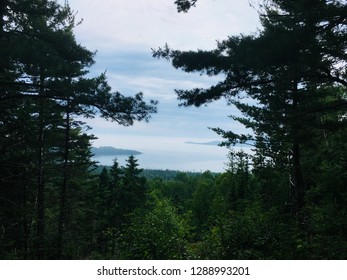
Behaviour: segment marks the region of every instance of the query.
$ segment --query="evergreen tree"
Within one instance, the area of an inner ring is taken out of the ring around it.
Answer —
[[[334,257],[340,258],[345,255],[337,248],[337,244],[343,245],[340,229],[346,230],[346,223],[337,218],[341,226],[337,226],[334,222],[328,223],[330,230],[335,227],[335,233],[327,232],[323,220],[333,213],[340,218],[340,207],[345,204],[345,199],[337,199],[333,203],[328,197],[344,197],[346,187],[337,189],[321,179],[319,183],[316,179],[330,177],[333,165],[337,186],[345,177],[345,173],[339,168],[345,165],[337,159],[346,159],[343,141],[339,143],[332,140],[344,135],[347,128],[345,114],[347,106],[345,93],[347,84],[346,59],[346,23],[347,7],[345,1],[310,1],[306,0],[294,1],[273,0],[263,2],[259,9],[262,28],[257,34],[249,36],[243,35],[233,36],[217,44],[217,49],[210,51],[186,51],[172,50],[167,46],[154,51],[154,57],[163,57],[171,61],[174,67],[179,68],[187,72],[197,72],[213,76],[226,77],[217,84],[207,89],[175,90],[182,106],[200,106],[221,98],[226,98],[228,102],[240,110],[244,117],[232,116],[232,119],[240,122],[247,128],[251,129],[252,133],[240,135],[232,131],[225,131],[220,128],[213,129],[219,134],[227,139],[226,145],[242,143],[254,145],[253,172],[257,183],[255,195],[262,199],[265,207],[279,213],[278,217],[279,223],[293,229],[293,238],[284,237],[282,229],[277,230],[283,241],[283,250],[289,252],[281,256],[305,258],[309,255],[322,258],[334,255],[330,251],[322,249],[331,246],[337,253]],[[197,1],[175,1],[181,11],[186,11]],[[287,216],[288,212],[294,214],[296,221]],[[315,172],[320,165],[320,176]],[[220,243],[222,247],[229,240],[225,240]],[[221,222],[226,224],[232,216]],[[322,240],[324,235],[329,245]],[[333,151],[334,157],[327,156]],[[231,229],[238,228],[234,224]]]
[[[193,226],[198,237],[208,226],[210,222],[210,218],[212,213],[212,205],[211,201],[213,201],[215,193],[214,176],[209,172],[205,172],[197,179],[196,188],[193,194],[192,201],[192,212]]]
[[[108,201],[109,215],[108,220],[111,227],[120,228],[122,219],[119,215],[120,213],[119,197],[123,182],[123,170],[119,165],[119,164],[116,158],[110,170],[110,195]]]
[[[341,1],[321,1],[315,2],[304,0],[300,1],[269,1],[262,7],[261,20],[263,28],[258,35],[246,36],[235,36],[218,43],[217,49],[210,51],[185,51],[171,50],[167,46],[154,52],[154,56],[170,59],[174,67],[190,72],[196,71],[210,75],[225,75],[225,79],[208,89],[176,90],[179,99],[184,106],[199,106],[224,97],[244,114],[244,118],[232,117],[254,131],[249,135],[239,135],[218,128],[214,130],[227,139],[232,144],[251,141],[261,148],[262,157],[282,166],[287,170],[293,196],[293,210],[303,222],[303,210],[305,203],[305,194],[309,187],[303,164],[303,148],[308,146],[312,138],[320,138],[322,134],[316,132],[320,130],[324,132],[324,125],[315,120],[326,117],[331,111],[345,109],[347,104],[343,98],[338,97],[327,99],[329,92],[328,87],[346,86],[346,71],[342,66],[346,63],[345,27],[346,21],[346,5]],[[254,100],[251,104],[243,102],[243,97],[249,97]],[[340,121],[339,126],[344,126]]]
[[[140,176],[143,170],[137,167],[139,166],[138,161],[135,157],[131,155],[128,159],[126,165],[124,169],[124,175],[121,188],[119,189],[118,196],[121,216],[125,217],[127,215],[134,211],[138,207],[143,204],[145,197],[146,190],[145,185],[146,182],[144,178]]]
[[[94,54],[76,42],[73,31],[77,24],[73,12],[66,3],[63,7],[54,1],[23,1],[7,0],[0,3],[0,33],[1,39],[0,52],[0,97],[1,101],[0,124],[1,135],[0,150],[2,156],[1,167],[1,180],[5,181],[10,191],[3,191],[2,201],[4,208],[16,205],[25,210],[18,212],[18,218],[24,231],[24,241],[17,240],[15,235],[6,235],[11,241],[13,236],[16,244],[9,249],[19,253],[18,257],[28,257],[30,239],[35,245],[35,255],[30,244],[30,258],[62,258],[64,254],[64,238],[69,218],[69,191],[76,179],[71,171],[82,163],[74,157],[84,155],[84,171],[88,174],[90,165],[89,142],[93,137],[87,137],[80,132],[74,135],[75,131],[84,129],[84,123],[74,121],[74,116],[93,117],[97,112],[103,117],[123,125],[132,125],[134,121],[148,120],[151,113],[155,112],[156,102],[145,103],[141,92],[132,97],[126,97],[118,92],[112,92],[104,74],[94,78],[87,78],[88,68],[94,63],[93,58]],[[49,205],[51,190],[58,191],[60,204],[57,217],[55,205]],[[28,154],[15,166],[11,164],[19,154]],[[75,153],[76,142],[83,144],[82,153]],[[47,209],[52,207],[54,214],[47,217]],[[57,220],[57,227],[51,227],[52,218]],[[15,140],[21,138],[21,145],[13,145]],[[36,229],[36,238],[31,237],[34,225]],[[52,238],[52,228],[56,228],[56,238]],[[54,247],[54,252],[49,252],[49,247]],[[50,240],[55,240],[56,245],[52,245]],[[60,190],[56,190],[56,185],[60,185]],[[56,167],[60,174],[53,171]],[[19,171],[18,166],[26,172]],[[17,181],[19,174],[22,179]],[[36,210],[31,208],[36,206]]]

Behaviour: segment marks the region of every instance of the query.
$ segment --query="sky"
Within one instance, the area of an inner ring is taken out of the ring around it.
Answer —
[[[91,132],[99,139],[94,141],[94,146],[113,146],[119,148],[143,150],[150,148],[158,150],[178,146],[186,141],[205,142],[221,139],[207,127],[217,127],[238,132],[245,130],[241,125],[231,120],[228,116],[237,112],[232,107],[228,106],[224,99],[210,104],[206,107],[179,107],[174,89],[189,89],[197,87],[208,87],[218,82],[218,78],[185,73],[180,70],[174,69],[168,61],[152,58],[152,50],[163,46],[167,43],[172,49],[187,50],[195,50],[199,49],[208,50],[215,48],[217,40],[223,40],[230,36],[242,34],[255,34],[259,27],[258,13],[250,4],[248,0],[199,0],[196,7],[191,9],[188,13],[178,13],[173,0],[138,0],[134,1],[124,0],[70,0],[69,4],[77,14],[77,20],[83,19],[82,24],[75,28],[76,41],[88,49],[97,52],[95,59],[96,63],[91,70],[91,74],[97,75],[105,71],[112,89],[128,96],[142,91],[146,100],[153,99],[159,101],[158,113],[153,115],[149,123],[140,122],[130,127],[122,127],[115,123],[109,122],[97,117],[87,122],[92,128]],[[186,145],[186,149],[193,149],[192,145]]]

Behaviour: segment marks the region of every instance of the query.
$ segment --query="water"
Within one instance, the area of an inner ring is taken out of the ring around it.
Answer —
[[[181,171],[202,172],[208,170],[215,172],[223,172],[226,168],[228,150],[222,147],[199,145],[193,145],[185,144],[184,149],[179,149],[169,148],[165,150],[141,150],[142,154],[134,156],[138,161],[140,168],[148,169],[175,170]],[[102,165],[112,165],[115,157],[118,162],[121,166],[125,166],[128,156],[98,156],[93,158],[93,159],[97,161]]]

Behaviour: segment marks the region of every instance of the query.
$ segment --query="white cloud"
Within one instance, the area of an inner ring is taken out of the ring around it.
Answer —
[[[177,97],[174,92],[174,89],[181,88],[189,89],[197,87],[205,87],[209,86],[206,83],[192,80],[172,79],[163,78],[157,77],[149,77],[133,76],[117,74],[108,74],[108,79],[111,85],[120,85],[120,87],[116,86],[114,90],[118,90],[122,92],[122,88],[127,92],[131,91],[131,93],[140,92],[144,92],[146,98],[160,99],[160,102],[164,101],[168,101],[177,102]]]
[[[215,47],[215,40],[225,39],[230,35],[253,32],[259,24],[256,11],[250,7],[247,0],[199,0],[196,8],[185,14],[178,14],[173,0],[138,0],[134,1],[124,0],[70,0],[70,7],[79,12],[78,16],[84,19],[83,24],[76,29],[77,37],[89,48],[101,51],[117,51],[125,49],[130,50],[149,50],[161,46],[167,42],[173,47],[181,49],[211,48]]]
[[[91,132],[95,134],[99,139],[95,140],[95,146],[110,145],[120,148],[137,149],[143,151],[150,149],[160,151],[192,149],[207,151],[208,147],[196,145],[196,147],[184,144],[185,141],[206,142],[221,139],[207,127],[219,127],[236,132],[241,132],[245,130],[241,125],[230,120],[227,116],[233,113],[233,109],[223,100],[210,104],[206,107],[196,108],[178,108],[178,101],[173,89],[191,89],[195,87],[208,87],[218,81],[219,77],[214,78],[185,73],[172,67],[168,61],[152,59],[151,48],[156,48],[168,43],[170,47],[183,50],[192,49],[213,49],[216,45],[216,40],[222,40],[232,35],[255,32],[258,25],[258,14],[249,5],[247,0],[199,0],[196,7],[186,14],[178,14],[173,0],[69,0],[70,5],[84,21],[75,31],[78,42],[91,50],[98,50],[96,58],[96,64],[92,69],[92,75],[100,73],[106,70],[109,82],[113,89],[127,95],[131,95],[141,91],[145,94],[145,99],[153,98],[159,100],[158,114],[154,115],[149,123],[137,123],[131,127],[123,127],[99,118],[86,121],[93,128]],[[218,153],[227,153],[227,151],[218,150]],[[64,0],[58,1],[64,4]]]

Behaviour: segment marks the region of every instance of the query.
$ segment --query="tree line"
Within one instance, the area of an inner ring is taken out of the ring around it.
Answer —
[[[261,29],[253,35],[236,35],[219,42],[214,50],[181,51],[165,46],[152,51],[154,57],[167,59],[173,66],[186,72],[198,72],[203,75],[221,77],[220,81],[209,88],[176,89],[181,106],[201,106],[222,98],[243,114],[229,118],[242,124],[251,132],[244,134],[213,127],[215,132],[225,138],[224,145],[245,144],[253,146],[254,154],[230,151],[228,169],[221,174],[206,173],[191,175],[185,173],[171,174],[165,179],[157,175],[145,179],[135,157],[129,158],[124,168],[115,161],[112,167],[96,172],[91,152],[91,141],[95,136],[88,134],[88,128],[78,117],[91,118],[97,114],[121,125],[132,125],[134,121],[147,121],[156,110],[157,101],[144,101],[142,92],[130,98],[110,88],[105,73],[91,78],[88,72],[93,63],[94,54],[76,42],[73,31],[78,22],[68,4],[61,6],[54,1],[2,0],[0,7],[0,257],[6,259],[283,259],[346,259],[347,144],[346,54],[347,6],[345,1],[274,0],[261,2],[258,7]],[[176,0],[178,11],[185,12],[199,4],[198,0]]]
[[[220,82],[208,88],[177,89],[176,93],[181,106],[201,106],[222,98],[239,111],[243,116],[231,115],[232,120],[240,123],[250,131],[248,134],[239,134],[233,131],[226,131],[222,128],[212,128],[225,139],[224,145],[231,146],[239,143],[253,145],[255,154],[252,158],[253,173],[261,172],[261,180],[268,181],[267,176],[284,180],[278,187],[286,181],[287,191],[291,193],[290,205],[292,214],[302,228],[299,232],[305,233],[308,240],[310,235],[307,226],[315,220],[309,213],[313,209],[319,210],[326,201],[330,200],[334,209],[329,209],[338,216],[345,211],[347,179],[346,174],[346,145],[342,139],[346,137],[347,120],[346,115],[347,103],[346,99],[347,73],[346,69],[347,37],[347,8],[346,1],[271,0],[261,1],[257,7],[261,28],[254,34],[232,36],[218,43],[214,50],[181,51],[172,49],[167,45],[152,51],[154,57],[167,59],[174,67],[189,73],[196,72],[203,75],[220,77]],[[178,12],[187,12],[200,2],[197,0],[176,0]],[[342,235],[346,235],[346,222],[341,222]]]
[[[345,209],[343,203],[345,192],[337,193],[323,192],[326,182],[322,181],[319,189],[315,189],[308,193],[310,200],[309,204],[305,209],[305,223],[298,219],[295,206],[295,199],[288,186],[288,181],[279,170],[271,167],[254,166],[249,155],[242,151],[236,152],[230,150],[229,159],[225,172],[219,173],[204,172],[200,173],[174,172],[170,171],[151,171],[143,172],[134,156],[129,156],[125,166],[120,166],[115,158],[113,166],[93,169],[83,181],[83,185],[69,184],[69,198],[66,208],[66,217],[62,246],[61,258],[67,259],[243,259],[346,259],[345,240]],[[30,239],[28,248],[20,232],[2,232],[1,259],[12,259],[36,258],[36,248]],[[44,255],[46,259],[56,259],[56,242],[57,218],[59,214],[58,193],[52,187],[49,202],[45,210],[46,218]],[[11,218],[17,217],[18,213],[12,213]]]
[[[1,191],[0,193],[2,250],[7,251],[7,245],[15,252],[21,247],[21,258],[46,258],[50,246],[50,255],[60,259],[63,255],[68,217],[69,198],[90,180],[89,171],[92,165],[90,147],[94,136],[87,133],[88,127],[82,122],[75,118],[92,118],[97,114],[108,120],[117,122],[121,125],[132,125],[134,121],[148,120],[152,113],[156,112],[156,101],[145,102],[141,92],[131,98],[111,89],[104,73],[92,78],[88,75],[90,67],[94,64],[94,53],[77,43],[73,31],[78,24],[68,3],[62,6],[55,1],[5,0],[0,2],[0,164]],[[55,226],[49,227],[52,222]]]

